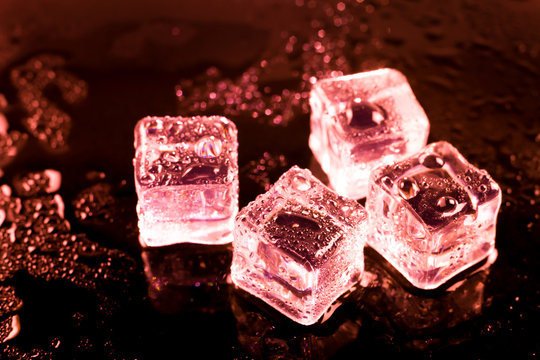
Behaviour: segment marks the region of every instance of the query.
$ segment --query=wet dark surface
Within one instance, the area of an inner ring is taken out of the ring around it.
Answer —
[[[5,359],[156,359],[187,356],[196,350],[201,358],[332,358],[408,356],[419,358],[536,358],[540,348],[537,329],[540,301],[538,282],[540,226],[540,98],[540,5],[534,1],[471,1],[388,0],[344,2],[305,1],[163,2],[148,4],[123,1],[98,2],[38,1],[31,7],[15,0],[1,2],[0,6],[0,114],[0,166],[2,170],[0,202],[0,358]],[[498,259],[460,276],[441,290],[422,292],[411,287],[374,253],[368,250],[363,281],[325,323],[307,327],[296,325],[255,299],[229,285],[226,269],[230,260],[228,249],[181,246],[143,253],[138,245],[133,177],[133,128],[137,120],[147,115],[223,114],[235,122],[239,130],[240,206],[247,204],[294,164],[317,171],[307,143],[309,132],[309,88],[317,78],[384,67],[402,70],[431,121],[430,141],[447,140],[472,163],[487,170],[504,191],[497,229]],[[52,171],[60,172],[59,187]]]

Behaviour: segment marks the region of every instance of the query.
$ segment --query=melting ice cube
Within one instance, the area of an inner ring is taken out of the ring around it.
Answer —
[[[338,297],[348,290],[359,278],[363,270],[363,248],[365,240],[367,216],[363,207],[356,202],[339,196],[325,186],[308,171],[294,166],[281,177],[267,193],[261,195],[241,210],[235,221],[234,238],[234,252],[231,270],[232,279],[239,287],[260,298],[287,316],[301,324],[307,325],[315,323]]]
[[[237,131],[234,123],[224,117],[212,116],[210,117],[146,117],[138,122],[135,129],[135,145],[136,153],[134,161],[136,188],[139,199],[137,208],[139,219],[140,239],[143,246],[158,246],[186,242],[209,244],[220,244],[232,241],[232,229],[234,218],[238,210],[238,194]]]
[[[323,169],[327,173],[331,186],[341,195],[357,199],[367,196],[367,187],[370,171],[382,163],[401,159],[420,150],[425,146],[429,130],[429,122],[422,108],[416,99],[404,75],[394,69],[382,69],[368,72],[322,80],[315,84],[310,96],[311,113],[311,133],[309,141],[310,148]]]
[[[436,288],[458,273],[485,258],[494,250],[496,220],[501,201],[501,190],[485,170],[480,170],[471,165],[453,146],[446,142],[438,142],[429,145],[421,152],[398,163],[381,167],[374,170],[371,177],[366,205],[369,214],[370,232],[368,243],[383,256],[415,286],[426,289]]]

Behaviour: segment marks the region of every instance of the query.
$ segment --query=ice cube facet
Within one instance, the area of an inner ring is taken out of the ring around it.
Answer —
[[[385,162],[396,161],[421,150],[426,144],[429,131],[429,122],[425,113],[415,97],[404,75],[394,69],[380,69],[373,71],[322,80],[315,84],[310,94],[311,116],[311,134],[309,140],[309,145],[315,157],[328,176],[330,184],[338,194],[356,199],[366,196],[370,171]]]
[[[143,246],[160,246],[185,242],[208,244],[222,244],[232,241],[232,229],[238,208],[238,194],[237,131],[234,123],[223,117],[212,116],[208,117],[146,117],[139,121],[135,128],[135,146],[136,152],[134,160],[136,189],[138,196],[137,212],[139,217],[140,241]]]
[[[363,250],[366,234],[367,215],[364,208],[355,201],[341,197],[326,187],[307,170],[294,166],[283,174],[269,191],[259,196],[240,211],[235,222],[233,247],[234,251],[231,272],[233,282],[239,287],[260,298],[288,317],[301,324],[307,325],[315,323],[338,297],[348,290],[361,276],[363,269]]]
[[[421,152],[398,163],[379,167],[372,172],[366,206],[369,216],[369,229],[368,244],[382,255],[416,287],[427,289],[436,288],[458,273],[485,258],[494,250],[497,213],[501,203],[501,190],[485,170],[479,170],[469,163],[453,146],[446,142],[438,142],[429,145]]]

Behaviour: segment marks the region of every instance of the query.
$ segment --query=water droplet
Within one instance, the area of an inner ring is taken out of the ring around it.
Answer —
[[[195,148],[197,155],[203,158],[213,158],[218,157],[221,153],[222,148],[222,144],[220,140],[212,136],[208,137],[203,137],[196,143]]]
[[[421,164],[426,167],[434,169],[441,168],[443,167],[445,163],[444,159],[437,155],[433,154],[428,154],[423,156],[420,160]]]
[[[438,199],[436,204],[438,211],[442,213],[447,216],[452,215],[456,213],[458,209],[458,202],[455,198],[448,196],[443,196]]]
[[[295,175],[297,176],[294,176],[292,181],[294,186],[297,190],[304,191],[305,191],[311,188],[311,184],[310,184],[309,180],[304,177],[300,175]]]
[[[400,195],[405,199],[408,200],[416,196],[420,190],[418,185],[414,179],[411,179],[406,177],[401,179],[398,183],[398,187]]]
[[[478,189],[481,192],[486,192],[488,188],[487,187],[485,184],[481,184]]]

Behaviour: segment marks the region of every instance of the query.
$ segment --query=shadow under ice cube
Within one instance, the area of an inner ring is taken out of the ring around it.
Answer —
[[[301,324],[308,325],[315,323],[338,297],[348,290],[359,278],[363,270],[363,247],[365,242],[367,215],[364,208],[354,201],[343,198],[326,187],[308,171],[294,166],[281,177],[268,192],[259,196],[239,212],[235,222],[234,235],[234,252],[231,273],[234,284],[260,298],[290,318]]]
[[[370,232],[367,243],[383,256],[415,286],[424,289],[432,289],[438,287],[458,273],[482,260],[494,250],[497,213],[501,203],[501,190],[485,170],[480,170],[471,165],[453,146],[446,142],[439,142],[428,145],[422,152],[398,163],[380,167],[374,170],[370,178],[369,193],[366,204],[369,215]]]
[[[383,163],[398,160],[421,150],[426,144],[429,131],[429,120],[414,95],[404,75],[394,69],[380,69],[378,70],[322,80],[315,84],[310,94],[311,116],[311,134],[309,140],[309,145],[315,157],[328,176],[331,185],[338,194],[357,199],[366,196],[370,171]]]
[[[139,219],[140,241],[143,246],[159,246],[186,242],[208,244],[222,244],[232,241],[232,229],[235,216],[238,210],[238,196],[237,131],[234,123],[223,117],[211,116],[209,117],[147,117],[139,121],[135,128],[135,144],[136,154],[134,159],[135,181],[138,198],[137,212]]]

